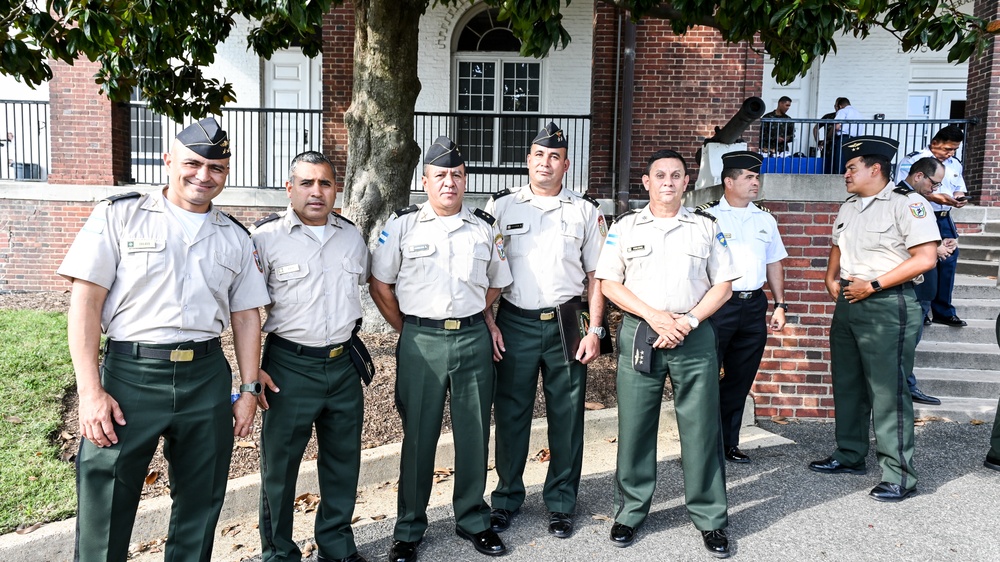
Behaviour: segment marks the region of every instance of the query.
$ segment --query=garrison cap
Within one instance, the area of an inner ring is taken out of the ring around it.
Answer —
[[[752,172],[759,172],[764,158],[758,153],[750,151],[734,151],[722,155],[723,169],[733,169],[748,170]]]
[[[565,135],[560,127],[553,122],[549,122],[544,128],[540,130],[537,136],[533,139],[532,143],[541,146],[549,148],[564,148],[568,149],[568,142]]]
[[[228,135],[220,126],[214,118],[208,117],[190,125],[177,134],[176,139],[186,147],[203,157],[210,159],[223,159],[231,157]]]
[[[859,136],[853,138],[848,142],[843,145],[843,157],[845,162],[856,157],[876,155],[884,158],[891,162],[896,155],[899,143],[895,140],[887,137],[871,136]]]
[[[447,168],[454,168],[466,164],[458,146],[452,140],[445,136],[441,136],[427,149],[423,163],[426,165],[432,165]]]

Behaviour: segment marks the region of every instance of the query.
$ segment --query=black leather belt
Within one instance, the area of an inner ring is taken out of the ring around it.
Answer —
[[[268,340],[270,344],[282,349],[295,353],[298,355],[317,358],[335,358],[343,354],[347,349],[348,342],[322,347],[312,347],[301,345],[276,335],[272,333],[268,335]]]
[[[758,289],[753,291],[733,291],[731,299],[740,300],[747,300],[763,295],[763,289]]]
[[[532,309],[523,309],[502,298],[499,304],[499,309],[506,311],[525,318],[544,321],[554,320],[556,317],[556,309],[552,308],[531,310]]]
[[[894,289],[897,287],[904,289],[910,289],[914,288],[914,284],[911,282],[905,282],[896,286],[885,288],[884,290]],[[841,278],[840,281],[840,287],[848,287],[851,283],[851,281],[846,279]]]
[[[950,215],[950,211],[946,210],[944,211],[935,211],[934,213],[937,217],[946,218]]]
[[[484,314],[480,312],[464,318],[453,318],[441,320],[430,319],[409,315],[404,315],[404,322],[414,324],[418,326],[431,327],[448,330],[457,330],[463,327],[470,326],[485,322]]]
[[[119,354],[142,358],[164,360],[175,362],[189,362],[203,357],[221,348],[220,338],[212,338],[212,339],[199,342],[183,342],[176,344],[176,349],[167,349],[160,347],[153,347],[149,345],[135,342],[107,340],[106,345],[106,351]]]

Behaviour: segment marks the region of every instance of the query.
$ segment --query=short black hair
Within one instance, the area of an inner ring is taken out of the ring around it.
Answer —
[[[958,125],[948,125],[937,132],[933,137],[931,142],[956,142],[960,143],[964,141],[965,136],[964,133]]]
[[[849,99],[845,97],[838,97],[835,103],[835,105],[839,108],[843,106],[847,106],[851,105],[851,103]]]
[[[305,151],[295,156],[290,163],[288,170],[288,178],[291,182],[296,167],[298,163],[303,162],[310,164],[324,164],[329,166],[332,175],[336,178],[335,169],[333,164],[323,153],[316,151]]]
[[[890,160],[881,155],[875,154],[860,155],[860,158],[868,168],[875,164],[880,164],[880,173],[886,181],[890,181],[892,174],[892,168]]]
[[[734,180],[738,179],[741,174],[744,170],[740,168],[724,168],[720,174],[722,179],[728,178]]]
[[[792,100],[790,97],[786,96],[781,96],[778,101],[779,105],[781,103],[788,102],[792,102]]]
[[[688,175],[688,168],[685,160],[677,151],[666,149],[662,149],[653,153],[648,160],[643,175],[649,176],[652,164],[656,161],[662,159],[676,159],[681,161],[685,175]]]
[[[933,157],[924,157],[913,163],[910,168],[908,174],[911,175],[918,173],[922,173],[926,177],[930,178],[940,168],[944,166],[940,161]]]

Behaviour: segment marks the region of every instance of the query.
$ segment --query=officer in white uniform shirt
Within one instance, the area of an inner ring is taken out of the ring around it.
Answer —
[[[739,449],[739,433],[747,396],[753,384],[764,350],[769,329],[779,333],[785,325],[786,306],[783,293],[784,272],[781,260],[787,256],[774,218],[767,209],[753,201],[759,194],[759,174],[762,158],[757,152],[737,151],[723,155],[722,177],[725,188],[724,198],[698,207],[714,215],[731,249],[734,262],[742,277],[733,281],[733,295],[711,318],[717,332],[719,363],[725,373],[720,382],[720,407],[726,461],[741,463],[750,462],[750,458]],[[775,307],[769,323],[767,318],[768,302],[762,287],[766,281],[775,301]]]

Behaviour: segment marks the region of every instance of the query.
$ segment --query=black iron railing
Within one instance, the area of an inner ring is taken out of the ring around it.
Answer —
[[[227,185],[233,187],[281,188],[287,176],[287,166],[294,155],[307,150],[322,151],[322,110],[246,108],[225,108],[217,118],[220,124],[228,133],[233,154]],[[130,106],[131,130],[132,180],[140,184],[161,184],[166,182],[166,174],[161,155],[169,150],[171,141],[181,129],[189,124],[192,120],[179,124],[149,110],[145,105],[134,103]]]
[[[469,174],[467,193],[490,193],[528,183],[526,157],[532,141],[540,130],[551,121],[560,126],[569,142],[568,155],[571,165],[563,180],[564,186],[581,193],[588,191],[591,116],[552,114],[544,115],[445,113],[417,112],[414,118],[414,137],[423,152],[438,136],[446,135],[459,145],[466,160]],[[414,171],[412,189],[418,192],[423,190],[421,185],[422,165],[418,165]]]
[[[877,135],[891,138],[900,142],[896,162],[906,155],[927,147],[936,131],[948,125],[959,125],[966,133],[974,121],[963,119],[931,120],[862,120],[842,121],[818,119],[797,119],[765,118],[760,120],[760,133],[750,147],[768,156],[762,167],[762,173],[822,174],[840,174],[843,167],[844,161],[840,148],[852,138],[863,135]],[[965,158],[965,142],[955,156],[961,160]]]
[[[49,146],[49,103],[44,101],[0,100],[0,179],[13,180],[41,181],[47,178],[50,165]]]

